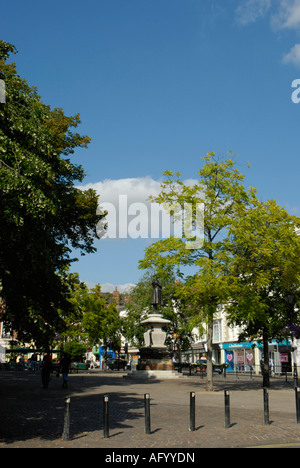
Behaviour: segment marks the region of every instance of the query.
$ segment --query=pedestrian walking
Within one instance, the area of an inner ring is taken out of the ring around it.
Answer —
[[[25,363],[24,356],[21,356],[19,360],[19,369],[21,370],[25,370]]]
[[[35,352],[31,357],[31,371],[35,373],[37,370],[37,355]]]
[[[269,372],[272,377],[274,374],[274,364],[272,359],[270,357],[269,362]]]
[[[70,368],[70,356],[66,353],[65,353],[62,358],[60,362],[60,366],[62,374],[63,380],[63,388],[68,388],[68,376]]]
[[[51,369],[52,371],[52,357],[49,351],[44,356],[42,364],[42,373],[41,371],[42,379],[42,388],[47,389],[49,384]]]

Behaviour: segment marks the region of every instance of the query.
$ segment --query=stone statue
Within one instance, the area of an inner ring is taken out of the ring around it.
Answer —
[[[151,301],[151,305],[153,305],[155,309],[157,309],[157,305],[162,305],[162,296],[161,292],[162,286],[158,278],[153,278],[152,285],[153,289]]]
[[[163,305],[162,300],[162,286],[158,278],[153,278],[152,285],[153,288],[151,300],[151,304],[153,307],[153,311],[148,318],[142,321],[141,323],[146,324],[148,329],[144,334],[145,348],[162,349],[166,349],[165,343],[166,333],[162,328],[171,321],[164,319],[161,313],[158,313],[157,309],[158,305]]]

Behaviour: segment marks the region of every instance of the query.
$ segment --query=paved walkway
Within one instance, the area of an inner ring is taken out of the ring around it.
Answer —
[[[62,379],[52,375],[48,390],[41,389],[40,375],[25,372],[3,371],[0,374],[0,448],[56,448],[60,447],[81,448],[102,448],[106,449],[133,448],[189,449],[219,447],[288,446],[300,447],[300,424],[296,424],[295,395],[292,383],[273,381],[269,392],[270,426],[263,425],[263,391],[261,387],[261,380],[250,380],[246,377],[237,380],[233,377],[215,377],[215,390],[212,394],[205,391],[205,380],[197,376],[162,381],[150,380],[136,380],[126,377],[124,373],[105,373],[97,371],[69,375],[69,389],[62,389]],[[71,400],[71,410],[70,441],[62,440],[65,398],[67,395]],[[110,422],[110,437],[105,439],[103,435],[103,394],[109,395]],[[144,434],[144,393],[149,393],[151,398],[151,435]],[[189,431],[189,417],[190,392],[196,392],[196,429],[193,433]],[[224,389],[230,390],[230,428],[224,429]]]

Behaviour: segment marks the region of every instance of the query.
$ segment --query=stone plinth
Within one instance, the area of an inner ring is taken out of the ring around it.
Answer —
[[[162,315],[156,312],[149,315],[147,319],[143,320],[141,323],[146,325],[148,329],[146,333],[144,333],[145,348],[154,349],[152,348],[160,349],[164,349],[168,348],[165,346],[166,332],[162,330],[164,326],[170,323],[170,321],[162,317]]]
[[[156,370],[163,371],[170,371],[174,370],[174,365],[170,353],[164,348],[149,348],[145,347],[141,348],[139,352],[140,356],[137,369],[139,370],[152,371]]]
[[[159,380],[170,379],[178,379],[187,378],[187,377],[180,373],[174,370],[136,370],[138,371],[128,372],[127,377],[135,379],[155,379]]]

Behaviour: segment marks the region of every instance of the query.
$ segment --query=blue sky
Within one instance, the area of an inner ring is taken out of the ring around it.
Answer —
[[[19,74],[38,89],[43,101],[53,107],[62,107],[67,115],[80,113],[82,121],[80,132],[91,136],[92,142],[87,150],[78,150],[73,159],[84,166],[87,175],[84,184],[95,187],[100,193],[102,201],[109,202],[118,192],[125,193],[134,200],[141,200],[144,194],[157,190],[164,170],[181,171],[185,179],[195,178],[203,157],[209,150],[225,156],[230,151],[237,155],[238,167],[246,176],[246,185],[256,186],[262,200],[273,198],[292,213],[300,216],[299,183],[300,155],[300,105],[292,101],[292,82],[300,77],[300,0],[113,0],[59,1],[15,0],[1,5],[0,20],[1,39],[14,44],[20,53],[15,58]],[[116,286],[136,283],[143,273],[136,266],[150,240],[136,239],[112,240],[96,240],[97,253],[83,257],[73,267],[85,282]],[[245,166],[249,160],[251,168]]]

